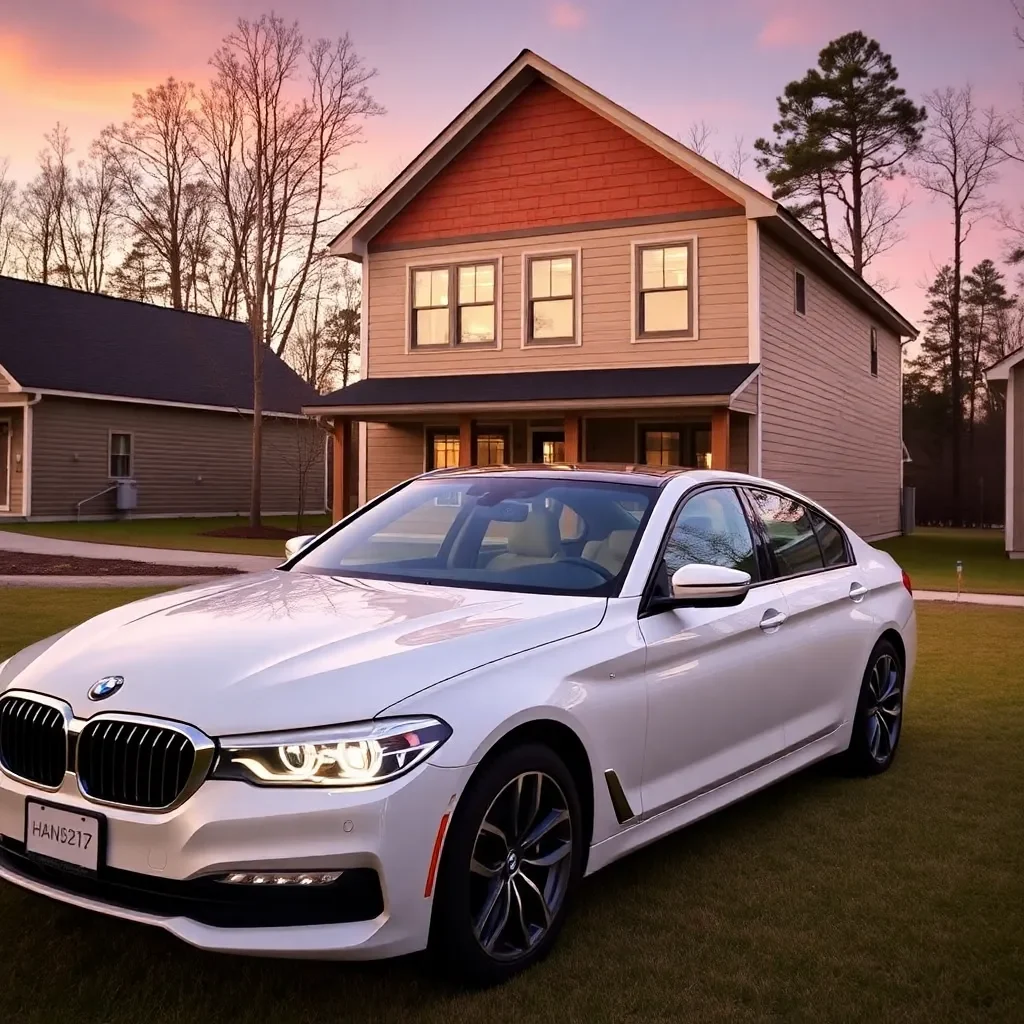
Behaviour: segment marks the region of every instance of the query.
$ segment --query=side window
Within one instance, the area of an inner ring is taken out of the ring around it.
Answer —
[[[844,538],[839,529],[824,517],[812,510],[810,514],[822,551],[826,567],[837,567],[849,564],[849,559]]]
[[[823,557],[808,510],[799,502],[779,494],[758,490],[750,490],[750,494],[757,512],[768,536],[772,550],[778,563],[780,576],[790,576],[825,568]]]
[[[671,529],[664,556],[664,560],[669,579],[677,569],[689,564],[709,564],[742,570],[756,576],[753,542],[748,522],[736,492],[731,487],[701,491],[688,500],[679,511]]]

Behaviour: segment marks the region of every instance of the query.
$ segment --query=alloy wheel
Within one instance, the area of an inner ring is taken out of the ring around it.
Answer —
[[[872,667],[868,682],[869,702],[866,714],[866,722],[868,749],[872,758],[879,764],[884,764],[891,756],[899,737],[902,713],[902,693],[897,662],[890,654],[884,653],[879,656]]]
[[[511,961],[527,955],[548,933],[565,899],[572,868],[573,834],[568,802],[559,784],[543,771],[518,774],[495,797],[483,818],[474,843],[470,866],[470,903],[473,932],[484,952],[496,960]]]

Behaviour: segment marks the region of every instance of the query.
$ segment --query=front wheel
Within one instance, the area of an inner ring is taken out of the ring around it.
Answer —
[[[868,775],[879,774],[889,768],[896,753],[901,733],[903,713],[904,670],[901,657],[892,643],[883,639],[878,642],[872,652],[864,675],[849,748],[846,753],[846,765],[857,774]]]
[[[457,810],[445,844],[432,917],[430,951],[451,977],[474,986],[500,983],[545,956],[555,942],[582,871],[584,836],[581,808],[576,785],[564,762],[548,746],[529,744],[503,753],[474,777]]]

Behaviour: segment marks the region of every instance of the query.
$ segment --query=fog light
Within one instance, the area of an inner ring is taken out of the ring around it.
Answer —
[[[231,884],[266,886],[312,886],[327,885],[335,882],[341,877],[342,871],[335,872],[293,872],[271,873],[236,872],[227,875],[220,881]]]

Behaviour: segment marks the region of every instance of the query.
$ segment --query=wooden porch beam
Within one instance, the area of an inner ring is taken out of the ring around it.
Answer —
[[[720,407],[712,409],[711,432],[711,444],[712,468],[718,470],[727,470],[729,465],[730,437],[730,415],[728,407]]]
[[[473,419],[467,415],[461,415],[459,419],[459,467],[471,467],[475,462],[473,448]]]
[[[581,461],[582,456],[581,447],[581,421],[578,414],[566,414],[564,421],[564,457],[566,463],[573,464]]]
[[[351,458],[352,421],[347,418],[335,418],[333,427],[332,462],[333,486],[332,491],[332,521],[337,522],[352,511],[349,495],[349,482]]]

